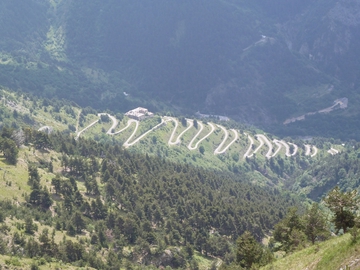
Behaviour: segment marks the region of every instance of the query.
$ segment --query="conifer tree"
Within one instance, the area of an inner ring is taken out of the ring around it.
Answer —
[[[240,265],[242,267],[249,269],[251,268],[253,264],[258,263],[260,262],[262,255],[263,251],[261,245],[257,242],[253,236],[249,231],[245,231],[238,239],[237,241],[237,245],[236,260]]]
[[[348,192],[342,192],[337,185],[334,189],[329,192],[327,196],[324,200],[325,203],[334,214],[334,216],[332,220],[338,233],[340,229],[343,229],[343,232],[346,233],[348,228],[352,228],[355,224],[355,212],[358,208],[357,190],[353,190]]]
[[[312,208],[309,208],[305,214],[304,219],[305,233],[309,240],[314,244],[316,239],[319,237],[327,238],[326,237],[328,233],[327,227],[326,220],[317,203],[313,203],[311,207]]]
[[[19,151],[15,142],[11,139],[6,138],[1,140],[1,149],[6,160],[11,164],[15,165],[17,162],[18,153]]]

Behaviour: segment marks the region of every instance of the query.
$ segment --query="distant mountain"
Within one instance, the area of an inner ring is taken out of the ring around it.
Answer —
[[[59,97],[71,99],[83,106],[90,105],[97,108],[117,110],[123,112],[135,105],[145,105],[153,110],[167,111],[172,110],[192,114],[199,110],[205,113],[226,115],[238,120],[266,127],[281,135],[317,135],[332,131],[332,136],[346,139],[359,137],[360,131],[349,125],[348,130],[339,124],[354,122],[360,113],[357,105],[359,101],[359,69],[358,60],[360,9],[359,1],[351,0],[283,1],[255,0],[250,3],[232,0],[167,1],[155,0],[150,3],[138,0],[71,1],[5,0],[1,3],[0,19],[2,23],[1,38],[0,84],[47,97]],[[345,97],[349,99],[349,108],[325,115],[326,128],[315,125],[311,119],[285,126],[281,125],[286,119],[331,106],[334,100]]]

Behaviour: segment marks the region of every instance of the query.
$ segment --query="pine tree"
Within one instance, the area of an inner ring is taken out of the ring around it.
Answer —
[[[248,231],[245,231],[238,239],[236,243],[237,243],[236,259],[240,266],[249,269],[251,268],[253,264],[261,262],[260,261],[262,256],[263,250],[261,246],[255,239],[252,234]]]
[[[334,214],[334,216],[332,220],[338,233],[340,229],[343,229],[343,232],[346,233],[348,228],[352,228],[355,224],[355,212],[358,208],[357,190],[353,190],[348,192],[342,192],[337,185],[333,190],[330,191],[324,201],[327,206]]]
[[[11,164],[15,165],[17,162],[18,153],[19,151],[15,142],[11,139],[6,138],[1,141],[1,149],[6,160],[8,162]]]
[[[316,239],[319,237],[327,238],[326,237],[328,233],[326,219],[320,209],[318,204],[317,203],[313,203],[310,209],[308,209],[304,216],[304,219],[305,233],[309,240],[314,244]]]
[[[29,234],[33,234],[34,232],[34,228],[33,219],[31,217],[27,217],[25,220],[25,233]]]
[[[274,240],[282,244],[282,249],[287,250],[291,249],[297,246],[303,242],[305,237],[303,232],[304,228],[303,221],[297,213],[297,208],[293,207],[289,209],[287,214],[285,218],[275,225],[275,229],[273,234]]]
[[[52,178],[52,180],[51,184],[54,186],[55,192],[57,195],[61,190],[61,179],[59,175],[55,175],[57,176],[54,178]]]
[[[78,212],[76,212],[73,217],[72,221],[76,229],[76,233],[80,234],[85,227],[85,224],[86,226],[84,219],[83,221],[82,215]]]

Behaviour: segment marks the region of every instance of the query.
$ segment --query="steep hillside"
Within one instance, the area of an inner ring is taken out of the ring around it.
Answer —
[[[322,270],[355,269],[360,269],[360,259],[358,250],[360,247],[359,241],[352,243],[351,234],[345,234],[347,235],[340,236],[319,244],[310,247],[294,253],[284,258],[280,259],[261,269],[274,269],[285,270],[289,269],[298,270],[296,269]]]
[[[345,176],[343,183],[349,183],[343,188],[358,188],[358,182],[356,181],[357,169],[356,161],[358,145],[351,143],[342,143],[338,140],[322,138],[295,140],[288,137],[284,138],[279,138],[269,133],[231,121],[221,121],[215,116],[208,118],[191,118],[157,115],[139,121],[121,113],[99,112],[89,107],[82,108],[75,104],[64,100],[48,100],[10,92],[3,89],[1,93],[0,115],[1,125],[17,129],[24,126],[30,126],[35,129],[50,134],[57,132],[70,135],[76,140],[87,138],[111,145],[116,145],[123,148],[132,153],[141,153],[179,163],[225,172],[246,178],[256,185],[286,188],[300,193],[304,198],[308,196],[315,200],[321,196],[338,183],[337,171],[344,167],[352,181],[347,181]],[[327,164],[333,164],[330,170],[326,169]],[[344,155],[352,157],[344,159]],[[314,177],[319,178],[315,182]],[[321,174],[317,176],[320,170]]]
[[[297,198],[272,187],[263,188],[248,182],[246,177],[218,171],[201,169],[187,164],[176,164],[157,157],[131,153],[119,147],[80,138],[76,141],[72,136],[55,132],[51,135],[27,128],[14,130],[3,126],[0,135],[2,155],[0,161],[0,167],[4,173],[1,183],[0,224],[0,265],[6,267],[41,267],[45,269],[55,269],[59,267],[92,267],[96,269],[130,269],[139,265],[143,269],[152,269],[156,267],[191,268],[207,269],[212,264],[220,265],[222,260],[231,255],[234,240],[246,230],[253,232],[259,239],[279,221],[289,206],[299,204]],[[18,146],[17,160],[10,160],[17,165],[10,164],[7,145],[10,140]]]
[[[348,132],[352,125],[345,127],[340,123],[352,123],[359,113],[358,108],[357,49],[359,41],[357,12],[359,8],[356,1],[278,1],[257,0],[250,3],[229,0],[191,1],[172,2],[157,0],[149,4],[139,1],[69,1],[6,0],[2,2],[0,18],[3,26],[1,30],[0,84],[47,97],[57,97],[71,99],[81,105],[124,112],[134,106],[144,105],[154,111],[175,111],[190,115],[199,110],[205,113],[228,115],[234,119],[263,125],[279,134],[320,135],[330,128],[334,135],[346,139],[358,136],[359,130]],[[336,112],[325,116],[326,129],[305,121],[285,126],[281,125],[286,119],[331,106],[333,101],[344,97],[350,98],[349,108]]]
[[[222,260],[230,263],[234,258],[234,240],[246,230],[250,231],[259,239],[271,230],[278,221],[284,217],[290,205],[300,205],[299,200],[306,203],[306,196],[316,200],[339,182],[343,189],[359,188],[357,178],[359,146],[318,138],[311,141],[293,141],[289,138],[281,139],[258,130],[236,126],[236,122],[221,122],[217,119],[190,119],[159,115],[139,121],[122,114],[107,112],[99,113],[90,108],[81,108],[68,101],[42,99],[2,90],[0,108],[1,129],[0,144],[3,156],[0,162],[0,166],[4,173],[0,195],[5,201],[0,202],[0,255],[0,265],[11,267],[24,267],[30,264],[44,268],[58,267],[65,263],[64,267],[89,266],[96,268],[105,268],[104,261],[113,265],[122,265],[127,270],[135,261],[147,266],[196,267],[203,270],[212,265],[220,266]],[[33,223],[32,232],[27,231],[30,216]],[[23,260],[15,256],[9,257],[10,252],[27,257]],[[295,191],[296,195],[289,195],[287,189]],[[14,160],[9,150],[19,156]],[[37,127],[35,131],[25,126]],[[73,248],[78,252],[73,255]]]
[[[356,139],[359,135],[357,128],[353,128],[358,118],[359,108],[358,104],[360,100],[359,93],[360,87],[358,75],[359,71],[358,50],[360,39],[358,28],[360,24],[359,2],[354,0],[344,0],[342,1],[316,1],[300,14],[291,20],[282,25],[281,31],[290,50],[299,54],[310,61],[313,66],[333,77],[334,79],[327,91],[317,94],[313,92],[309,93],[312,101],[322,99],[331,92],[335,92],[339,95],[350,98],[349,107],[344,112],[327,115],[310,117],[305,123],[296,123],[289,126],[299,131],[307,129],[309,133],[316,135],[324,134],[325,132],[329,132],[330,137],[338,137]],[[297,98],[298,93],[291,93],[291,97]],[[347,135],[340,131],[345,128],[347,131]],[[288,132],[283,129],[284,134]],[[348,128],[343,126],[348,124]],[[301,99],[297,102],[303,102]]]
[[[246,126],[241,126],[232,121],[220,121],[215,118],[192,119],[188,118],[157,115],[141,121],[134,120],[120,113],[100,113],[88,107],[82,108],[68,101],[41,99],[8,91],[3,89],[1,93],[0,116],[1,125],[18,129],[26,125],[46,133],[59,132],[70,135],[77,140],[84,138],[94,139],[98,142],[125,147],[131,153],[141,153],[179,163],[225,172],[244,178],[256,185],[275,187],[295,191],[304,198],[308,197],[314,200],[318,200],[332,188],[340,182],[342,188],[358,188],[356,158],[358,154],[358,145],[351,143],[342,144],[339,140],[316,138],[310,140],[294,140],[290,138],[279,138],[271,134]],[[343,169],[341,180],[338,175],[339,169]],[[331,169],[326,168],[331,164]]]
[[[360,146],[358,143],[346,149],[345,148],[341,154],[335,149],[331,148],[328,152],[332,155],[325,157],[317,163],[309,167],[297,180],[294,186],[294,190],[305,194],[314,200],[320,200],[322,196],[335,186],[339,186],[343,190],[348,190],[359,189],[360,185],[359,177],[360,169],[360,164],[359,160],[360,156]]]

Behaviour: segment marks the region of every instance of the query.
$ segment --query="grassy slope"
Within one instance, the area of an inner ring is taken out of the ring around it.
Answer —
[[[27,180],[28,178],[28,163],[43,160],[48,162],[52,159],[54,168],[54,172],[61,170],[60,165],[60,154],[52,151],[50,152],[44,152],[36,151],[32,148],[28,147],[24,147],[20,150],[18,162],[16,166],[7,164],[2,156],[0,156],[0,168],[3,173],[2,177],[4,181],[0,181],[0,200],[8,199],[17,204],[25,201],[25,195],[30,193],[30,187]],[[53,262],[49,263],[45,261],[40,261],[36,259],[22,258],[12,257],[4,255],[0,255],[0,269],[26,269],[30,269],[30,265],[34,262],[40,266],[40,269],[77,269],[76,267],[59,262]],[[23,236],[24,232],[17,224],[24,224],[24,220],[18,220],[14,218],[6,218],[5,223],[10,229],[11,234],[18,232]],[[56,175],[49,172],[45,169],[38,168],[41,179],[41,184],[47,186],[48,189],[51,189],[51,179]],[[55,231],[55,242],[59,243],[65,237],[70,240],[74,241],[78,241],[79,238],[68,236],[65,231]],[[42,225],[37,221],[33,221],[37,226],[37,230],[34,235],[36,239],[43,230],[43,229],[48,228],[50,235],[53,229],[53,227]],[[83,237],[84,239],[89,238],[89,234],[85,232]],[[57,199],[55,195],[53,195],[54,202],[56,203]],[[81,190],[81,185],[79,185],[79,189]]]
[[[253,171],[245,160],[244,155],[250,145],[250,141],[245,134],[249,134],[254,140],[253,150],[260,146],[254,135],[258,133],[263,134],[261,130],[237,128],[239,139],[227,149],[226,153],[214,155],[214,151],[219,145],[224,137],[224,132],[214,124],[216,128],[214,133],[201,142],[199,146],[203,146],[205,150],[204,154],[200,153],[198,148],[190,152],[188,145],[198,131],[195,127],[190,128],[181,138],[181,145],[167,145],[174,126],[174,122],[168,122],[167,124],[153,131],[134,145],[128,148],[131,151],[146,153],[169,159],[175,162],[181,162],[213,169],[228,170],[235,172]],[[18,94],[3,89],[0,106],[2,122],[8,126],[28,124],[36,128],[47,125],[58,131],[67,131],[76,136],[75,132],[68,130],[71,126],[79,132],[95,121],[99,119],[95,111],[85,115],[81,113],[79,123],[79,115],[81,108],[68,104],[58,109],[51,105],[45,106],[41,99],[35,102]],[[100,121],[81,134],[82,137],[93,138],[101,142],[112,142],[123,144],[133,132],[135,127],[134,122],[130,127],[119,134],[113,136],[106,134],[113,122],[104,123]],[[158,117],[141,121],[138,130],[132,140],[133,141],[151,128],[158,124]],[[268,150],[266,144],[256,155],[256,162],[259,168],[264,168],[269,161],[264,157]],[[285,160],[297,163],[298,158],[303,154],[302,142],[298,141],[299,151],[295,158],[286,158],[284,148],[278,153]],[[251,172],[247,178],[259,182],[266,183],[268,176]],[[307,163],[312,163],[328,154],[325,148],[320,150],[315,158],[303,157]],[[193,146],[211,130],[210,125],[204,121],[204,129],[191,146]],[[128,118],[124,116],[115,128],[115,132],[124,128],[127,124]],[[221,122],[220,124],[225,126],[229,132],[228,143],[233,140],[233,133],[230,129],[232,124]],[[180,122],[173,140],[185,129]],[[27,115],[34,123],[25,123],[23,115]],[[18,113],[17,119],[12,115],[15,108]],[[267,174],[274,178],[278,177],[268,170]],[[336,149],[341,150],[341,145],[331,145]],[[273,135],[267,134],[269,141],[273,139]],[[273,144],[275,152],[277,147]]]
[[[41,160],[48,162],[51,160],[53,163],[53,168],[54,174],[45,169],[38,168],[41,179],[41,185],[47,186],[48,189],[51,190],[51,180],[55,175],[55,173],[61,171],[61,166],[60,162],[61,154],[53,151],[49,152],[45,151],[44,152],[35,150],[31,147],[21,147],[19,154],[19,160],[16,166],[7,164],[0,154],[0,166],[1,172],[5,172],[2,176],[4,180],[0,182],[0,200],[8,199],[17,204],[25,201],[25,195],[30,193],[30,188],[28,184],[28,164],[31,162],[37,162]],[[30,269],[30,264],[35,263],[40,266],[40,269],[79,269],[79,268],[60,262],[47,262],[43,260],[35,258],[34,259],[13,257],[4,255],[0,255],[0,269]],[[55,231],[55,240],[58,244],[65,236],[67,240],[78,241],[81,239],[86,243],[90,243],[90,234],[88,230],[84,230],[82,236],[72,237],[66,234],[66,231]],[[24,220],[18,220],[14,218],[6,218],[5,223],[10,229],[11,236],[17,231],[26,238],[31,236],[24,234],[24,229],[18,224],[24,224]],[[206,257],[196,252],[195,260],[198,261],[200,270],[205,270],[217,259]],[[49,231],[50,236],[54,228],[41,224],[37,221],[34,221],[38,228],[34,235],[36,239],[46,227]],[[83,195],[85,200],[92,200],[91,196],[85,195],[85,188],[82,182],[78,182],[78,188]],[[55,204],[62,201],[54,194],[51,194]],[[54,205],[50,208],[53,212]],[[126,257],[126,251],[122,254]],[[100,179],[98,183],[101,188]]]
[[[263,268],[264,270],[277,269],[339,269],[347,265],[351,265],[356,259],[360,259],[360,241],[355,244],[351,244],[351,235],[349,234],[343,236],[337,237],[318,245],[312,246],[281,259],[268,266]],[[24,200],[23,193],[30,191],[27,182],[27,163],[38,159],[49,160],[52,158],[54,166],[54,172],[60,169],[59,156],[56,152],[46,153],[42,153],[26,147],[21,149],[17,166],[12,166],[5,163],[2,158],[0,161],[0,166],[6,173],[6,181],[1,182],[1,198],[6,198],[20,202]],[[0,265],[7,266],[11,269],[21,268],[22,269],[27,269],[34,260],[28,259],[24,259],[12,258],[8,256],[0,256]],[[42,269],[56,269],[56,267],[61,267],[61,269],[77,269],[69,265],[64,265],[57,261],[52,263],[46,263],[39,268]],[[200,269],[206,269],[212,264],[212,259],[203,257],[198,254],[194,257],[200,264]],[[39,169],[43,185],[47,185],[50,189],[50,180],[54,175],[46,170]],[[10,226],[13,233],[17,230],[16,225],[17,222],[23,223],[24,222],[8,218],[5,223]],[[65,232],[56,231],[55,240],[60,241],[65,236]],[[38,224],[39,227],[35,237],[47,226]],[[360,264],[354,265],[350,269],[360,269]],[[11,186],[5,184],[7,180],[12,182]],[[85,233],[82,237],[89,238],[89,234]],[[78,239],[66,236],[69,239],[76,241]],[[49,227],[50,232],[53,230]]]
[[[348,265],[351,270],[360,269],[360,240],[353,244],[350,233],[342,236],[333,238],[325,242],[315,245],[294,253],[271,264],[260,269],[265,270],[275,269],[280,270],[296,269],[321,270],[328,270],[344,268]]]

